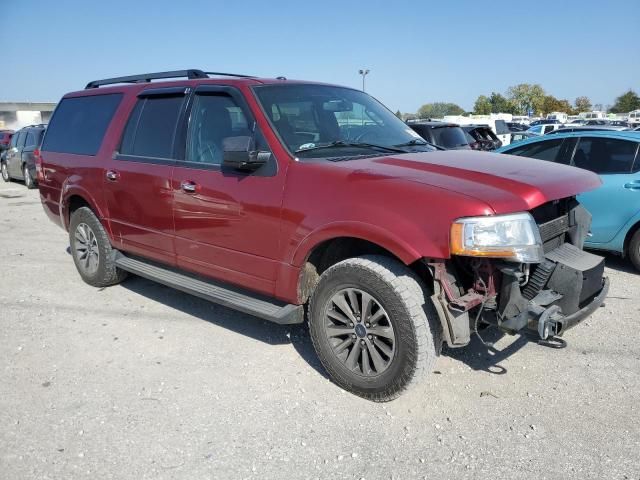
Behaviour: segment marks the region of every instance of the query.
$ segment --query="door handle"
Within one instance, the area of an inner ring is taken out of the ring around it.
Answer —
[[[118,172],[111,170],[107,170],[105,174],[107,180],[112,181],[116,181],[118,180],[120,175],[119,174]]]
[[[198,190],[198,186],[195,182],[191,181],[183,181],[181,184],[181,188],[183,192],[191,194],[192,193],[196,193]]]
[[[624,188],[632,190],[640,190],[640,182],[632,182],[624,184]]]

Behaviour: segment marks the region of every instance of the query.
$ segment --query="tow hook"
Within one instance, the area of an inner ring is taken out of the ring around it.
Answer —
[[[544,311],[540,316],[538,320],[538,332],[541,339],[546,340],[551,336],[557,336],[562,330],[562,324],[560,320],[562,317],[560,306],[554,305]]]

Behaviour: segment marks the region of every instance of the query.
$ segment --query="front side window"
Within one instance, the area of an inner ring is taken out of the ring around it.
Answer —
[[[411,145],[422,151],[433,151],[420,137],[420,136],[377,101],[363,92],[346,88],[320,85],[269,85],[254,88],[257,98],[275,130],[290,152],[300,158],[318,158],[343,155],[379,153],[381,149],[393,150]],[[374,145],[383,148],[368,147],[364,144]]]
[[[187,143],[186,160],[190,162],[219,165],[223,162],[223,143],[225,138],[241,136],[251,136],[252,132],[244,112],[230,96],[224,94],[214,95],[195,95],[190,117]]]
[[[630,173],[638,147],[638,143],[623,140],[603,138],[591,138],[587,137],[580,139],[573,157],[573,165],[577,167],[587,169],[599,174],[625,174]]]
[[[120,150],[122,155],[167,159],[173,157],[174,140],[178,119],[185,98],[182,94],[177,96],[152,96],[139,99],[130,116],[126,126]]]

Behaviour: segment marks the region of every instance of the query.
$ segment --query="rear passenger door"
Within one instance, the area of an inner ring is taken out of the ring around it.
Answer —
[[[104,170],[104,193],[113,234],[118,242],[117,248],[169,264],[175,264],[173,237],[174,232],[173,215],[173,193],[171,185],[172,173],[175,161],[175,141],[178,122],[183,115],[188,87],[171,87],[167,88],[149,88],[139,93],[124,129],[120,146],[113,158],[109,160]]]
[[[30,168],[34,165],[28,165],[28,161],[29,157],[37,147],[37,143],[39,138],[39,131],[35,129],[29,129],[26,136],[25,140],[25,144],[21,152],[20,157],[20,167],[19,177],[24,179],[23,165],[26,165]]]
[[[637,155],[639,143],[625,140],[601,137],[581,137],[576,146],[572,161],[572,165],[592,171],[600,175],[603,185],[596,190],[579,195],[578,199],[592,215],[592,236],[588,239],[588,243],[599,244],[610,242],[624,225],[640,211],[640,161],[634,161]]]

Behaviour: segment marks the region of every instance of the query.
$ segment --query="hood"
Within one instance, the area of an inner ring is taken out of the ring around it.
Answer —
[[[416,182],[473,197],[488,204],[496,213],[507,213],[529,210],[549,201],[571,196],[594,189],[601,185],[599,177],[590,171],[546,161],[495,153],[459,150],[449,151],[403,154],[342,162],[335,164],[345,168],[349,168],[370,175]]]

